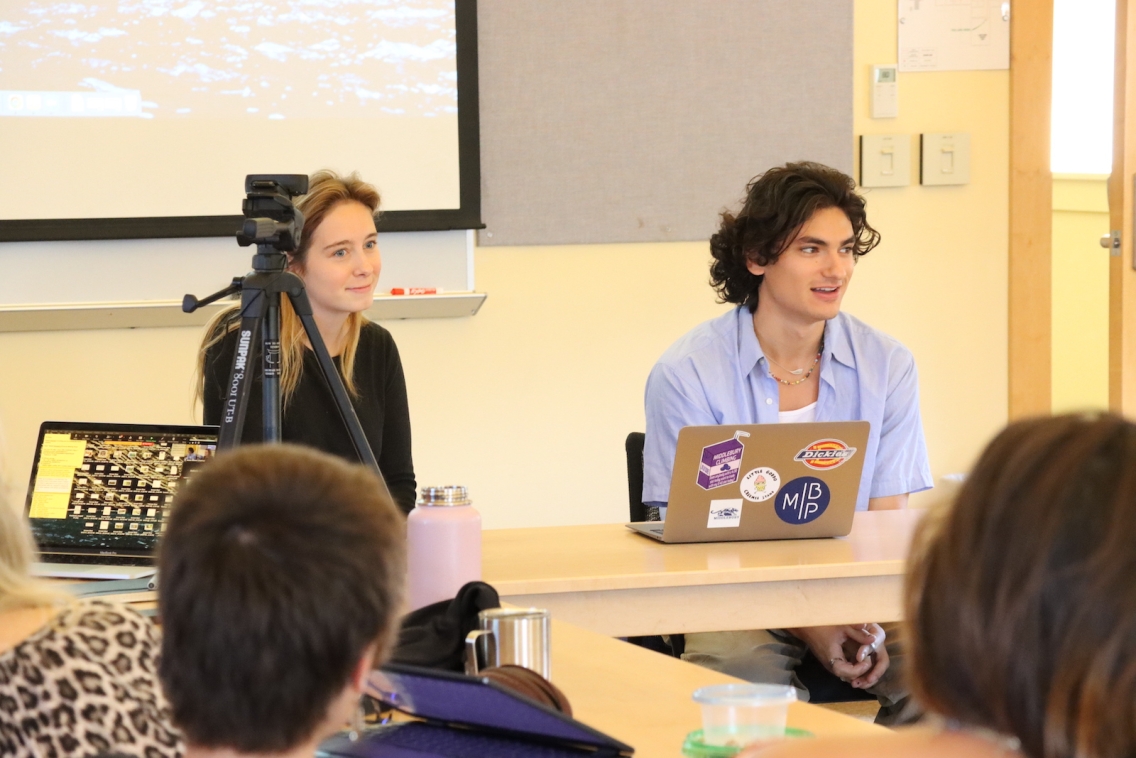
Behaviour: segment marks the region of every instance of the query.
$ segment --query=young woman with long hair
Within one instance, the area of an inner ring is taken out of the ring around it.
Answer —
[[[288,269],[302,278],[320,334],[336,364],[387,485],[398,506],[407,513],[414,506],[416,489],[411,450],[411,434],[405,379],[398,350],[390,333],[362,315],[371,306],[381,267],[375,222],[380,202],[378,191],[354,174],[343,178],[330,171],[321,171],[310,177],[309,192],[295,202],[305,219],[297,250],[288,256]],[[359,459],[298,318],[285,296],[281,303],[281,354],[282,440],[303,444],[355,461]],[[199,361],[204,423],[218,424],[237,340],[236,330],[240,322],[239,307],[223,310],[207,327]],[[260,372],[255,370],[241,442],[263,441],[263,425]]]

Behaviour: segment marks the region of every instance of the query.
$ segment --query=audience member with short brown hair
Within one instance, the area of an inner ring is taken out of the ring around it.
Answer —
[[[924,522],[909,562],[906,593],[913,694],[936,717],[937,725],[869,738],[802,741],[752,753],[763,756],[803,756],[973,758],[1014,755],[1036,758],[1119,758],[1136,752],[1136,425],[1115,415],[1065,415],[1009,425],[986,449],[951,508]]]
[[[196,474],[177,494],[159,552],[159,605],[164,628],[160,672],[178,726],[184,731],[189,755],[311,755],[321,740],[348,723],[357,706],[367,672],[385,659],[394,640],[403,598],[405,521],[372,471],[320,452],[292,445],[247,446],[217,457]]]

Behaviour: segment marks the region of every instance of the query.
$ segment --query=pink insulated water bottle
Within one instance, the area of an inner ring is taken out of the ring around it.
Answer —
[[[408,516],[407,527],[407,597],[410,611],[439,601],[452,599],[464,583],[481,579],[481,517],[472,505],[465,487],[461,486],[423,487],[421,499]]]

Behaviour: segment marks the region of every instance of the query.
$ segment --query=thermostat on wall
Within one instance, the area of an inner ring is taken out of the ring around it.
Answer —
[[[871,92],[871,118],[894,118],[898,116],[898,96],[897,65],[892,63],[887,65],[874,65],[872,69]]]

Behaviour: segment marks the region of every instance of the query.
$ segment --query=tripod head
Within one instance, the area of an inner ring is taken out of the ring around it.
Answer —
[[[285,253],[295,251],[298,246],[304,222],[303,214],[294,206],[292,198],[307,193],[309,184],[307,175],[247,175],[245,182],[246,199],[241,203],[245,221],[236,235],[239,246],[257,245],[257,254],[253,256],[252,265],[255,272],[265,274],[284,272],[287,262]],[[200,300],[191,294],[184,295],[182,310],[187,313],[241,291],[244,278],[239,276],[226,288]]]
[[[238,243],[242,246],[258,245],[258,253],[253,260],[253,268],[257,271],[281,271],[286,263],[283,253],[295,251],[298,246],[304,222],[303,215],[293,204],[292,197],[308,193],[308,177],[304,175],[247,175],[245,183],[246,198],[241,205],[245,218],[241,230],[236,234]]]

